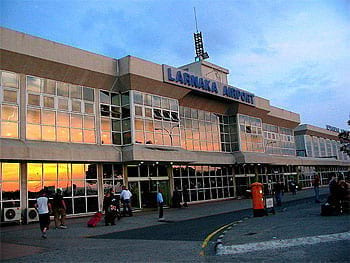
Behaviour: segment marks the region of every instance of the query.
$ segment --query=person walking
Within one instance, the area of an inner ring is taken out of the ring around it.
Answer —
[[[188,190],[185,186],[183,189],[183,198],[184,204],[183,202],[183,207],[187,207],[186,208],[188,207],[188,203],[186,202],[189,202],[189,195]]]
[[[276,203],[277,206],[281,206],[282,204],[282,196],[283,186],[281,182],[277,182],[274,187],[274,188]]]
[[[296,184],[292,179],[289,183],[289,188],[293,195],[296,195]]]
[[[159,188],[157,195],[157,202],[159,209],[159,217],[158,221],[164,221],[165,219],[163,215],[163,209],[164,201],[162,191],[163,190]]]
[[[172,202],[172,206],[175,208],[181,208],[181,197],[179,192],[177,188],[176,186],[173,192]]]
[[[40,195],[37,199],[36,201],[35,208],[37,209],[39,216],[40,229],[42,233],[42,238],[45,239],[47,238],[47,232],[49,229],[50,221],[51,205],[47,196],[45,189],[41,190]]]
[[[337,179],[335,175],[332,175],[332,176],[329,182],[329,189],[330,195],[336,196],[337,186]]]
[[[112,190],[108,190],[105,195],[104,197],[103,204],[103,209],[105,212],[105,226],[106,226],[110,225],[108,224],[115,225],[115,217],[113,213],[114,212],[112,209],[112,201],[114,198],[114,196]]]
[[[315,195],[315,201],[316,203],[320,203],[321,201],[319,199],[319,191],[320,179],[319,175],[315,175],[313,182],[313,184]]]
[[[68,227],[65,225],[66,213],[66,204],[63,197],[62,192],[62,191],[59,187],[56,191],[56,194],[54,195],[53,202],[53,208],[52,206],[54,216],[55,226],[56,229],[61,228],[61,229],[65,229]]]
[[[131,200],[132,194],[127,188],[124,184],[122,187],[122,191],[120,195],[120,198],[123,204],[123,215],[126,216],[127,212],[129,216],[133,216],[131,206]]]

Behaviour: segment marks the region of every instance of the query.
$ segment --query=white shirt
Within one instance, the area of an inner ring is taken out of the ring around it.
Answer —
[[[132,196],[132,194],[129,190],[125,189],[127,190],[122,190],[121,195],[120,193],[120,198],[123,200],[127,200],[131,198]]]
[[[38,213],[40,214],[44,214],[49,213],[48,204],[49,199],[47,197],[43,196],[38,198],[37,199],[37,205]]]

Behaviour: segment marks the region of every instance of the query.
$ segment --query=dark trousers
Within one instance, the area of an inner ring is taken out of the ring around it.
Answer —
[[[49,213],[45,213],[47,214],[39,214],[39,219],[40,227],[41,231],[43,231],[45,227],[48,231],[50,223],[50,217]]]
[[[130,203],[130,199],[126,199],[122,201],[123,203],[123,215],[126,216],[127,212],[129,216],[132,216],[132,211]]]
[[[281,206],[282,204],[282,193],[280,192],[276,192],[278,193],[275,193],[276,204],[277,206]]]
[[[158,206],[159,204],[159,218],[163,218],[163,203],[159,203]]]
[[[114,212],[106,212],[105,217],[105,223],[107,226],[110,222],[113,226],[115,223],[116,213]]]

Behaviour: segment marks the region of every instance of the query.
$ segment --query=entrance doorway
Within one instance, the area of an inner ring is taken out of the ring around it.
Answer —
[[[138,165],[128,165],[128,183],[129,189],[133,195],[131,203],[134,208],[157,208],[156,195],[159,189],[162,189],[164,200],[166,204],[170,204],[170,189],[168,173],[168,166],[164,165],[152,164],[142,164]]]
[[[156,195],[159,189],[162,189],[163,197],[166,204],[170,204],[170,188],[168,180],[164,180],[152,179],[147,180],[144,180],[136,182],[129,182],[129,190],[133,193],[131,205],[135,208],[157,208]]]

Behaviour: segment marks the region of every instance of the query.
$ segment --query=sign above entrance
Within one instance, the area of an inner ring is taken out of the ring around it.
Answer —
[[[251,105],[255,105],[254,100],[254,94],[248,92],[213,80],[200,76],[195,75],[192,73],[176,68],[168,66],[163,64],[163,78],[164,82],[165,82],[191,89],[221,97],[240,102]]]

